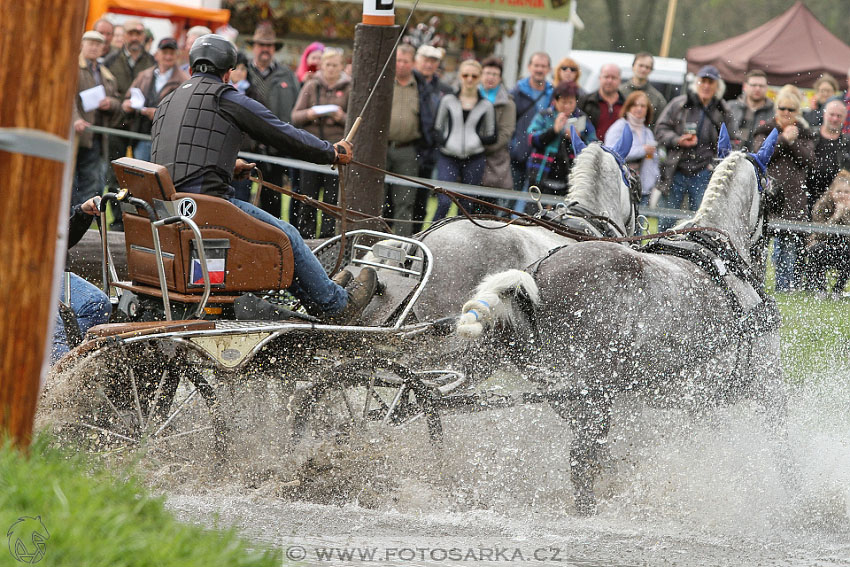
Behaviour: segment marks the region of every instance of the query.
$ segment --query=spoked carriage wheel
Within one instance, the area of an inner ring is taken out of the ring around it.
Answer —
[[[364,433],[376,428],[407,425],[421,420],[425,422],[430,440],[436,443],[442,442],[442,422],[434,403],[436,392],[422,381],[420,377],[405,367],[388,360],[365,359],[339,364],[309,386],[293,411],[293,434],[295,442],[308,436],[343,440],[353,434]]]
[[[53,430],[60,442],[80,446],[90,452],[107,456],[137,457],[167,463],[185,463],[200,459],[211,461],[223,458],[226,447],[224,421],[220,413],[215,392],[201,371],[190,364],[185,353],[176,352],[170,357],[163,355],[153,344],[137,345],[106,347],[91,353],[53,379],[44,393],[43,403]]]

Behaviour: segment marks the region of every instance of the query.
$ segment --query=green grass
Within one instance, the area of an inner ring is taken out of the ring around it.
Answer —
[[[793,383],[801,383],[817,374],[850,366],[850,352],[846,345],[850,344],[850,301],[821,299],[809,293],[799,292],[775,294],[782,317],[782,325],[780,331],[782,342],[782,362],[786,378]]]
[[[117,479],[101,469],[90,470],[80,458],[70,456],[50,447],[45,438],[39,438],[31,448],[28,459],[5,443],[0,450],[0,528],[5,540],[7,531],[21,516],[40,517],[49,534],[41,566],[176,567],[207,566],[281,566],[280,552],[261,550],[239,538],[235,531],[214,531],[179,522],[163,507],[163,498],[151,497],[137,478]],[[7,541],[3,541],[0,551],[0,565],[19,565],[8,550]]]

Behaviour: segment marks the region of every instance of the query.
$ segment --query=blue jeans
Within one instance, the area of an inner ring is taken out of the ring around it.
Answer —
[[[676,172],[673,177],[672,184],[669,193],[664,199],[663,207],[674,209],[681,209],[686,194],[688,195],[689,209],[695,212],[700,206],[706,189],[711,177],[712,171],[708,169],[705,169],[692,175],[688,175],[680,172]],[[659,220],[658,232],[662,232],[670,228],[676,223],[676,219],[662,216]]]
[[[289,239],[293,253],[294,265],[294,276],[290,291],[304,303],[328,315],[333,315],[345,308],[348,302],[347,291],[335,283],[330,279],[319,261],[305,243],[298,231],[292,225],[249,203],[238,199],[232,199],[231,202],[240,209],[255,218],[278,228],[284,232]]]
[[[136,142],[133,151],[133,158],[145,161],[150,161],[151,154],[152,142],[147,140],[141,140]]]
[[[486,162],[484,152],[464,159],[447,156],[440,152],[437,163],[437,179],[441,181],[460,182],[465,184],[480,185],[484,172]],[[442,219],[446,216],[452,203],[450,197],[438,193],[438,207],[433,219],[435,221]],[[460,201],[468,210],[472,203]]]
[[[70,306],[76,316],[79,329],[83,336],[93,326],[107,323],[111,312],[111,304],[108,297],[102,290],[73,273],[70,273]],[[60,357],[69,351],[68,337],[62,320],[57,309],[55,316],[55,323],[51,353],[51,364],[55,363]],[[65,301],[65,282],[63,277],[60,286],[60,300]]]
[[[799,236],[792,233],[778,233],[774,238],[774,245],[772,257],[775,269],[775,289],[778,291],[788,291],[800,288],[797,267],[797,261],[798,253],[802,248],[802,242]]]

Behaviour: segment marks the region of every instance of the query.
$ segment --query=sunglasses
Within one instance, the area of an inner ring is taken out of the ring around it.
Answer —
[[[788,107],[780,106],[779,105],[778,110],[783,111],[792,112],[796,112],[798,109],[794,107]]]
[[[480,75],[476,74],[461,74],[462,78],[475,78],[475,79],[479,78]]]
[[[562,66],[559,68],[563,71],[569,71],[578,72],[578,68],[577,67],[569,66]]]

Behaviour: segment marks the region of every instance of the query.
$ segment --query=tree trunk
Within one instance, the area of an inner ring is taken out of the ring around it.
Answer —
[[[27,446],[30,439],[53,313],[53,288],[64,258],[64,249],[57,256],[57,247],[64,247],[68,214],[70,174],[72,170],[70,143],[64,152],[68,163],[27,155],[9,147],[0,151],[0,171],[3,175],[1,194],[4,206],[0,210],[0,310],[0,431],[11,436],[20,447]],[[0,118],[0,128],[27,128],[69,139],[71,112],[77,84],[77,64],[85,15],[86,2],[62,0],[0,0]],[[39,144],[32,151],[37,154],[44,145]]]

